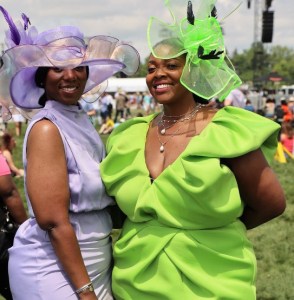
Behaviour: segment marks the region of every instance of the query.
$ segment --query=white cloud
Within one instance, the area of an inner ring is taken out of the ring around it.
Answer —
[[[150,16],[155,16],[168,21],[169,14],[168,10],[164,8],[164,0],[110,0],[106,1],[98,0],[53,0],[49,1],[39,0],[4,0],[0,2],[8,11],[13,19],[19,19],[22,12],[26,13],[30,17],[31,21],[40,31],[61,25],[76,25],[88,36],[92,36],[96,34],[106,34],[115,36],[125,41],[132,43],[139,51],[143,60],[148,55],[149,51],[147,47],[146,32],[148,21]],[[228,51],[231,52],[235,49],[241,51],[250,47],[254,39],[254,2],[258,0],[252,0],[251,9],[247,9],[247,0],[243,0],[241,7],[226,19],[224,24],[225,36],[225,41]],[[273,41],[270,45],[282,44],[283,46],[294,47],[294,36],[293,32],[294,24],[294,9],[293,0],[272,0],[272,8],[275,12]],[[219,0],[217,4],[219,20],[232,11],[239,4],[241,0]],[[0,42],[3,41],[4,34],[4,30],[8,28],[2,16],[0,16]]]

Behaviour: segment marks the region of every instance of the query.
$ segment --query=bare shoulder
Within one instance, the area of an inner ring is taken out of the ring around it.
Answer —
[[[56,126],[50,120],[46,119],[42,119],[34,124],[31,130],[31,133],[36,133],[41,132],[39,133],[47,134],[54,133],[56,130],[58,133],[58,130]]]
[[[8,150],[6,149],[2,149],[4,150],[1,150],[2,155],[6,158],[9,157],[11,157],[11,152]]]
[[[29,137],[29,138],[33,138],[37,137],[39,139],[47,139],[48,137],[52,137],[56,135],[59,135],[59,131],[55,124],[50,121],[51,120],[46,119],[42,119],[34,124],[30,132]]]
[[[61,138],[59,131],[55,124],[50,121],[51,120],[44,119],[35,123],[32,128],[29,134],[28,138],[28,142],[27,145],[29,149],[33,145],[35,149],[36,147],[40,149],[50,149],[48,148],[54,149],[54,147],[58,147],[58,146],[62,145]]]

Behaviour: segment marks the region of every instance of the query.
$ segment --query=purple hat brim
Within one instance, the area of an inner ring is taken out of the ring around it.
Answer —
[[[89,66],[89,75],[84,92],[85,93],[90,91],[116,73],[121,71],[128,75],[134,74],[138,69],[140,61],[138,52],[130,45],[121,43],[115,38],[108,36],[96,36],[91,38],[86,46],[81,38],[69,35],[65,37],[53,34],[54,30],[49,33],[58,38],[49,42],[30,45],[21,45],[11,48],[4,53],[5,66],[9,72],[11,79],[9,89],[12,102],[18,107],[25,109],[36,109],[40,108],[39,101],[40,96],[44,93],[44,89],[37,86],[35,82],[35,74],[39,66],[40,67],[74,68],[78,66]],[[57,33],[61,29],[56,29]]]
[[[12,79],[10,85],[10,92],[11,98],[14,104],[18,107],[25,109],[37,109],[42,107],[39,104],[39,99],[44,93],[44,89],[37,86],[35,82],[35,75],[38,67],[32,67],[28,68],[25,68],[16,73]],[[84,93],[87,93],[112,76],[116,73],[124,69],[125,65],[117,61],[107,60],[100,60],[98,61],[93,61],[83,65],[87,65],[89,68],[89,76],[85,88]]]

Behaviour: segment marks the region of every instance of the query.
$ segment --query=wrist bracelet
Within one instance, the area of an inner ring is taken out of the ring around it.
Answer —
[[[88,292],[93,292],[94,290],[94,288],[92,282],[90,282],[86,284],[80,288],[75,291],[76,295],[77,293],[78,295],[87,291]]]

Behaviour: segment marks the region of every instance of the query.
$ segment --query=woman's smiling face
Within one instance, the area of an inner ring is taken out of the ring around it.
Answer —
[[[81,97],[84,91],[88,76],[87,71],[85,66],[80,66],[73,69],[50,68],[47,74],[45,81],[45,90],[47,99],[54,100],[67,105],[72,105],[76,104]]]
[[[150,55],[148,63],[148,73],[146,77],[146,82],[151,94],[158,102],[162,104],[166,104],[171,103],[177,101],[181,101],[185,96],[192,94],[181,84],[180,80],[185,64],[185,56],[183,55],[175,58],[167,59],[160,59]]]

